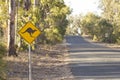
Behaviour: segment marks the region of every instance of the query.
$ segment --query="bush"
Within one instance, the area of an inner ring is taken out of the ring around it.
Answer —
[[[6,77],[5,78],[6,75],[5,71],[6,69],[5,65],[6,66],[5,60],[4,62],[3,58],[4,54],[5,56],[6,50],[6,49],[4,45],[2,44],[0,44],[0,80],[7,80],[5,79]]]
[[[4,45],[0,43],[0,58],[4,56],[6,52],[6,49]]]
[[[120,46],[120,36],[117,40],[117,44],[119,44]]]

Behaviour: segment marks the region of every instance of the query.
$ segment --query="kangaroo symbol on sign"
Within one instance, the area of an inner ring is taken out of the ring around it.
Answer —
[[[26,32],[30,34],[31,37],[34,37],[31,35],[35,33],[34,32],[38,31],[36,30],[31,29],[33,28],[29,28],[27,29],[23,32],[22,33],[22,34],[26,33]]]

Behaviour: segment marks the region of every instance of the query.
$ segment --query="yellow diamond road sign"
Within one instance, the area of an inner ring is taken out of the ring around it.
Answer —
[[[32,24],[31,22],[27,22],[26,25],[21,28],[18,33],[19,33],[22,38],[25,39],[30,45],[40,34],[41,33],[39,29]]]

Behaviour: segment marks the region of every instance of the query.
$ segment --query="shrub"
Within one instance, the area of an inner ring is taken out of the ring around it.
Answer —
[[[5,55],[6,51],[6,49],[4,45],[0,43],[0,58]]]
[[[4,45],[2,44],[0,44],[0,80],[5,80],[6,76],[5,69],[6,71],[6,66],[5,68],[6,64],[5,61],[3,59],[4,54],[5,56],[6,50],[6,49]]]

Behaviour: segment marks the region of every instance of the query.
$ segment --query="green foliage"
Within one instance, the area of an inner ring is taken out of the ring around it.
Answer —
[[[40,6],[36,6],[36,8],[34,12],[35,13],[33,19],[34,19],[34,23],[37,24],[37,25],[42,32],[40,39],[41,39],[40,42],[43,43],[52,43],[52,44],[54,43],[61,42],[65,33],[68,22],[66,18],[67,16],[70,12],[69,6],[68,8],[66,5],[65,5],[63,0],[40,0],[38,4]]]
[[[0,25],[5,23],[9,16],[8,15],[8,6],[6,1],[4,0],[0,0]],[[3,7],[4,5],[4,9]]]
[[[88,13],[87,15],[83,16],[80,22],[81,26],[80,27],[82,31],[82,33],[92,36],[94,41],[100,41],[107,42],[105,41],[112,43],[110,42],[115,42],[113,32],[113,25],[107,20],[103,18],[92,13]],[[107,37],[106,35],[107,33]]]
[[[6,31],[7,27],[8,23],[7,25],[8,21],[7,23],[9,17],[8,12],[8,6],[7,2],[8,4],[7,0],[0,0],[0,41],[5,42],[7,42],[7,37],[6,33],[7,35]]]
[[[4,33],[3,34],[3,29],[4,28],[0,27],[0,37],[3,37]]]
[[[64,36],[66,31],[67,23],[68,25],[68,20],[66,18],[69,13],[70,15],[70,11],[69,7],[66,6],[63,0],[54,0],[54,1],[52,0],[31,0],[31,4],[32,4],[29,9],[30,10],[25,11],[24,7],[25,5],[24,6],[24,2],[23,0],[19,0],[18,2],[17,0],[17,25],[18,25],[17,27],[17,31],[21,29],[26,23],[26,22],[30,21],[42,32],[40,36],[39,36],[35,42],[35,44],[38,43],[47,44],[45,43],[54,44],[61,42],[62,42]],[[19,43],[20,47],[21,45],[20,50],[22,50],[27,49],[27,45],[21,37],[17,34],[17,44]],[[34,3],[34,1],[38,2],[36,3]]]
[[[0,57],[4,56],[6,52],[6,50],[5,46],[1,43],[0,44]]]
[[[120,45],[120,37],[117,39],[117,43]]]
[[[17,0],[16,2],[16,6],[15,6],[16,11],[15,14],[16,12],[15,28],[17,33],[26,23],[26,22],[30,21],[38,27],[38,29],[40,29],[42,33],[41,32],[41,36],[39,36],[37,42],[34,43],[50,43],[54,44],[62,41],[66,31],[67,23],[68,25],[68,20],[66,19],[67,15],[71,14],[70,13],[70,10],[68,6],[66,6],[63,0],[28,0],[30,3],[30,5],[28,9],[26,11],[25,6],[26,8],[25,3],[26,0],[25,1],[23,0]],[[8,11],[10,6],[9,5],[9,0],[1,0],[0,3],[0,36],[2,36],[4,32],[3,29],[3,27],[6,27],[6,29],[8,25],[7,23],[9,22],[7,22],[10,16]],[[18,44],[19,42],[20,46],[26,47],[27,44],[21,44],[24,42],[20,36],[18,35],[20,34],[15,34],[16,38],[16,42],[14,43]],[[34,1],[37,1],[37,3],[34,3]],[[3,7],[4,5],[4,9]]]
[[[120,5],[120,1],[118,0],[103,0],[99,1],[101,2],[100,6],[103,10],[103,15],[102,15],[106,20],[110,20],[108,21],[112,24],[113,28],[112,29],[113,33],[111,35],[112,38],[110,39],[113,39],[112,42],[116,42],[119,43],[119,39],[120,33],[119,35],[120,31],[120,17],[119,19],[120,15],[120,9],[119,11]]]
[[[100,16],[96,16],[96,15],[92,13],[88,13],[88,14],[84,16],[81,22],[82,26],[81,27],[83,33],[84,31],[84,33],[92,36],[92,37],[97,34],[98,31],[96,30],[100,30],[96,28],[98,28],[98,24],[97,24],[100,18],[98,17]]]
[[[5,22],[7,19],[7,15],[8,17],[7,12],[7,5],[4,0],[0,0],[0,41],[3,41],[3,37],[4,33],[3,29],[5,26]],[[5,49],[3,45],[0,43],[0,58],[4,55],[5,51],[4,49]],[[4,9],[3,7],[4,5]]]
[[[6,49],[4,45],[0,43],[0,80],[5,80],[6,79],[6,75],[5,71],[6,67],[5,68],[6,64],[5,61],[2,59],[6,52]]]
[[[52,29],[47,29],[44,31],[48,34],[45,35],[47,39],[47,43],[54,44],[55,44],[62,41],[61,36],[59,33],[58,29],[56,28]]]
[[[69,30],[69,33],[76,33],[79,28],[80,27],[82,34],[86,34],[92,36],[93,38],[93,40],[101,41],[111,43],[120,43],[120,18],[119,19],[120,15],[120,9],[119,11],[120,5],[120,1],[118,0],[100,0],[100,6],[99,6],[103,11],[102,15],[100,16],[98,16],[92,13],[88,13],[84,16],[80,17],[82,16],[79,16],[71,17],[69,20],[70,25],[69,26],[67,29],[68,32]]]

